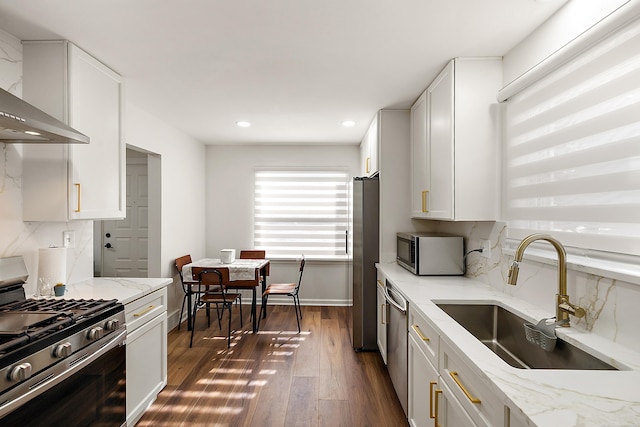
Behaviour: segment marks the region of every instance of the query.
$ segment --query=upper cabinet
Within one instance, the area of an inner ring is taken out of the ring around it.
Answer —
[[[361,168],[361,176],[371,176],[380,171],[379,170],[378,154],[379,150],[378,125],[378,115],[376,115],[370,125],[360,144]]]
[[[76,219],[121,219],[125,217],[125,148],[122,123],[123,84],[121,77],[108,67],[68,41],[45,41],[41,42],[23,42],[23,97],[27,101],[90,137],[90,143],[85,145],[41,144],[25,144],[23,148],[23,220],[28,221],[66,221]]]
[[[500,108],[495,96],[502,85],[502,67],[500,58],[457,58],[450,61],[414,104],[411,111],[412,178],[411,203],[412,217],[445,220],[474,221],[499,219],[500,206]]]

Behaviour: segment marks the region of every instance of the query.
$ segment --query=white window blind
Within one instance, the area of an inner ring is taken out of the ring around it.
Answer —
[[[549,232],[569,246],[635,255],[640,255],[640,48],[640,20],[618,31],[536,83],[509,99],[506,106],[506,153],[505,214],[509,238],[520,239],[533,232]]]
[[[266,250],[268,258],[295,258],[303,254],[308,258],[327,259],[346,259],[346,232],[348,228],[349,210],[348,173],[340,171],[295,170],[255,171],[254,247]]]

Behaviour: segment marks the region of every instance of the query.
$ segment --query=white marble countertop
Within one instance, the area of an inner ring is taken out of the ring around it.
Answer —
[[[550,314],[524,301],[499,292],[476,280],[458,276],[416,276],[395,264],[378,264],[379,270],[408,298],[410,305],[416,307],[432,320],[441,337],[464,355],[468,364],[477,367],[481,378],[512,410],[518,411],[534,426],[638,426],[640,422],[640,354],[593,334],[573,328],[558,328],[557,336],[620,369],[619,371],[590,371],[535,369],[518,369],[507,364],[439,308],[433,302],[491,302],[502,306],[534,323]]]
[[[57,298],[76,299],[118,299],[121,303],[126,304],[172,283],[172,278],[113,278],[101,277],[99,278],[93,278],[79,282],[67,285],[65,295]]]

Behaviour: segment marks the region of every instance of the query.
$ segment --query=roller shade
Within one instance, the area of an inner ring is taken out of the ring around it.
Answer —
[[[640,255],[640,82],[640,21],[635,21],[597,44],[536,83],[510,98],[506,105],[506,149],[505,217],[507,221],[509,238],[519,239],[533,232],[549,232],[569,246],[636,255]]]
[[[266,250],[268,258],[295,258],[303,254],[308,258],[331,259],[346,259],[346,231],[348,230],[349,208],[348,174],[341,171],[292,171],[282,170],[278,171],[255,171],[254,247]]]

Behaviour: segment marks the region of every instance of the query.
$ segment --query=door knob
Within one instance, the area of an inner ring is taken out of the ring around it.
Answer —
[[[114,248],[111,243],[106,243],[105,246],[105,248],[111,249],[109,248]]]

